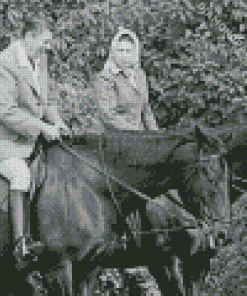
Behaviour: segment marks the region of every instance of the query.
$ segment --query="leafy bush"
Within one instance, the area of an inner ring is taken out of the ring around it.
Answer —
[[[147,73],[151,92],[150,98],[154,111],[161,126],[165,126],[176,123],[183,114],[188,112],[192,116],[205,118],[206,124],[215,120],[217,125],[235,119],[237,114],[245,112],[243,108],[234,113],[235,100],[241,107],[245,102],[245,56],[236,54],[236,48],[219,30],[216,26],[212,26],[208,17],[200,13],[196,1],[178,3],[148,0],[72,1],[45,1],[39,2],[15,1],[2,1],[0,5],[0,15],[2,42],[2,49],[10,42],[10,36],[17,35],[22,24],[23,15],[46,15],[52,23],[55,36],[50,66],[50,74],[56,79],[62,94],[59,104],[62,113],[65,119],[75,121],[74,117],[79,117],[84,105],[88,103],[88,97],[84,90],[93,73],[101,69],[107,57],[110,41],[116,32],[119,25],[136,31],[143,45],[142,56],[142,64]],[[223,6],[219,0],[214,0],[211,5],[212,12],[236,34],[246,33],[243,16],[241,12],[243,3],[235,4],[230,3]]]

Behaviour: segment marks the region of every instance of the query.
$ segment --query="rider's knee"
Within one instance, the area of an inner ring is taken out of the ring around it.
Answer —
[[[24,191],[25,192],[29,190],[30,186],[30,181],[31,177],[30,174],[30,170],[25,160],[20,158],[9,158],[11,159],[7,159],[0,162],[0,171],[1,175],[2,175],[10,181],[10,188],[11,190],[15,190]]]

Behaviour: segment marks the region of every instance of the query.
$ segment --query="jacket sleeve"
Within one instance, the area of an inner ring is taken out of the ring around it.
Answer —
[[[102,77],[95,80],[94,87],[94,98],[96,102],[99,109],[100,116],[106,124],[108,124],[116,128],[124,130],[139,130],[139,126],[133,126],[133,124],[129,123],[127,119],[128,115],[124,112],[121,113],[116,106],[117,98],[117,94],[114,88],[114,83]]]
[[[45,117],[49,122],[54,124],[58,124],[62,122],[62,119],[58,111],[58,109],[57,102],[60,96],[59,93],[59,91],[55,84],[55,81],[49,77],[48,76],[47,89],[48,87],[47,96],[48,96],[47,101],[47,105],[44,109],[43,112]]]
[[[14,77],[12,76],[5,70],[1,66],[0,71],[0,121],[8,127],[18,133],[26,136],[30,136],[34,138],[38,136],[46,124],[39,119],[32,115],[23,105],[23,108],[19,106],[18,101],[18,88],[17,83]]]
[[[42,54],[37,61],[38,67],[38,71],[40,71],[40,83],[41,83],[40,87],[43,88],[43,96],[45,96],[45,108],[43,105],[43,114],[45,118],[49,123],[58,124],[62,123],[62,120],[58,112],[57,101],[60,97],[59,93],[59,89],[58,89],[54,79],[51,79],[51,78],[48,73],[48,58],[46,54]]]

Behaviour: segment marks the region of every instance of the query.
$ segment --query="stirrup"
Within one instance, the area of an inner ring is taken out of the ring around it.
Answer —
[[[13,254],[16,261],[16,268],[19,270],[26,268],[32,261],[38,261],[38,254],[44,248],[43,244],[39,241],[36,242],[31,239],[24,236],[22,236],[17,239],[14,245],[14,249]]]

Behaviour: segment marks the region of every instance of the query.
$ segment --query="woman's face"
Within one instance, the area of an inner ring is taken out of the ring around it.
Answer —
[[[34,34],[32,32],[28,32],[25,38],[25,42],[28,50],[28,54],[34,58],[34,57],[39,56],[40,53],[46,49],[50,49],[51,48],[50,43],[53,39],[52,33],[50,30],[46,29],[42,31],[42,32]]]
[[[135,46],[130,41],[124,40],[119,42],[117,48],[114,49],[113,54],[114,62],[122,69],[126,69],[135,66],[138,61],[137,59]]]

